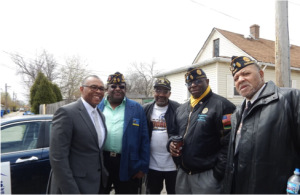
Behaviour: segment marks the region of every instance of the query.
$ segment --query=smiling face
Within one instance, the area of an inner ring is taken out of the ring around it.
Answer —
[[[126,84],[124,83],[119,83],[117,84],[109,84],[108,87],[108,101],[111,103],[117,103],[117,104],[122,102],[126,94]],[[122,88],[121,90],[119,86],[124,86],[123,90]]]
[[[83,99],[93,107],[95,108],[101,101],[104,95],[104,91],[100,91],[98,88],[97,91],[93,91],[90,87],[85,87],[81,86],[80,88],[81,94]],[[98,87],[99,88],[104,88],[104,84],[103,83],[100,79],[94,77],[90,77],[86,79],[85,85],[90,86],[94,85]]]
[[[193,97],[193,98],[197,99],[198,98],[204,93],[207,88],[209,84],[209,79],[201,78],[203,79],[199,79],[199,81],[202,81],[198,84],[197,84],[194,82],[192,82],[192,83],[188,88],[189,91]]]
[[[168,101],[171,94],[170,90],[164,87],[155,87],[153,94],[154,96],[156,105],[160,107],[164,107],[164,106],[168,105]]]
[[[234,80],[237,92],[242,96],[249,100],[253,97],[253,96],[264,84],[264,72],[256,67],[256,65],[250,65],[246,67],[237,72],[234,77]]]

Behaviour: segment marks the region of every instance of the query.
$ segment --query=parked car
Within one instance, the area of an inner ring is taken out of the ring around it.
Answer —
[[[20,112],[24,112],[26,110],[24,108],[20,108],[19,110]]]
[[[34,115],[34,113],[30,111],[26,111],[22,114],[25,115]]]
[[[47,184],[51,168],[49,160],[49,139],[51,127],[52,115],[34,115],[32,116],[27,116],[7,118],[1,120],[1,162],[10,162],[11,178],[11,192],[14,194],[45,194],[46,192]]]

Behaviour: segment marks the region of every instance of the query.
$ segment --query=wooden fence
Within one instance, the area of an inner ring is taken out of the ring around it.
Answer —
[[[56,110],[60,107],[73,102],[77,100],[74,99],[72,100],[65,100],[58,102],[50,104],[41,104],[39,107],[39,113],[42,114],[54,114]]]

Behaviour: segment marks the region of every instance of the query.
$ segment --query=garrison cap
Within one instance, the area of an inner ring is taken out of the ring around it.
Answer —
[[[107,82],[107,84],[112,84],[121,83],[125,83],[125,79],[123,75],[124,74],[119,73],[121,72],[116,72],[116,73],[109,75]]]
[[[196,80],[203,78],[207,78],[205,73],[202,69],[198,68],[189,68],[187,71],[187,72],[184,77],[185,77],[185,82],[188,83],[193,81]]]
[[[163,79],[156,79],[154,86],[154,88],[157,87],[163,87],[168,89],[171,90],[171,84],[169,80],[165,78],[161,78]]]
[[[232,60],[230,66],[230,71],[231,71],[233,76],[234,76],[236,72],[237,72],[243,68],[247,66],[252,64],[256,64],[256,62],[248,57],[244,56],[232,56]]]

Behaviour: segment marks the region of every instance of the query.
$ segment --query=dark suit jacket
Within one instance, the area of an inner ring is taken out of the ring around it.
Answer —
[[[108,173],[103,164],[103,155],[102,149],[99,148],[97,133],[93,123],[86,109],[85,108],[81,99],[78,100],[78,101],[59,108],[54,115],[52,123],[52,127],[50,139],[50,161],[52,169],[52,174],[51,174],[48,188],[51,194],[98,194],[99,192],[101,181],[104,187],[106,184]],[[104,116],[100,110],[98,110],[105,127],[105,137],[104,141],[105,143],[107,132]]]

